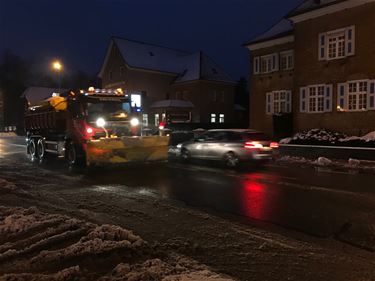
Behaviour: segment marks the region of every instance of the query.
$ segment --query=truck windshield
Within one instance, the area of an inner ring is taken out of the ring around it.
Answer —
[[[105,102],[91,103],[87,103],[87,115],[90,120],[93,120],[98,117],[108,117],[106,118],[114,117],[122,113],[130,114],[131,112],[130,102],[124,102],[126,103],[111,101],[107,101]]]

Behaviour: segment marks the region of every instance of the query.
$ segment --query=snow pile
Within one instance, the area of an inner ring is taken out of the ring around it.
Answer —
[[[348,136],[344,134],[323,129],[311,129],[313,130],[306,131],[299,133],[295,134],[293,137],[280,140],[279,144],[289,144],[310,145],[333,146],[339,146],[362,147],[375,147],[375,131],[369,133],[364,136],[360,137],[356,136]]]
[[[67,268],[57,272],[57,273],[47,275],[45,274],[34,274],[30,273],[12,274],[6,274],[2,276],[0,276],[2,281],[68,281],[79,280],[80,275],[81,275],[79,266],[75,266],[73,267]]]
[[[12,191],[17,189],[17,186],[15,184],[11,183],[6,180],[0,178],[0,195],[3,192],[7,192]]]
[[[333,161],[327,158],[323,157],[319,157],[316,161],[316,165],[317,164],[320,166],[327,166],[332,165]]]
[[[337,132],[333,132],[328,130],[322,129],[312,129],[310,130],[295,134],[292,138],[283,139],[280,143],[287,144],[298,144],[321,145],[330,145],[334,144],[339,141],[339,140],[348,137],[345,135]]]
[[[152,248],[140,237],[136,235],[131,231],[115,225],[99,225],[62,215],[41,213],[37,208],[13,208],[0,206],[0,275],[0,280],[9,281],[50,280],[55,281],[86,280],[99,280],[103,281],[116,280],[130,280],[137,281],[152,280],[169,281],[184,280],[188,281],[199,280],[227,281],[231,280],[213,272],[207,267],[187,258],[163,252],[161,248]]]

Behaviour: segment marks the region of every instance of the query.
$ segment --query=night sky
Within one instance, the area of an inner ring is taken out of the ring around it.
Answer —
[[[89,0],[0,0],[0,53],[7,49],[32,61],[35,69],[47,69],[50,61],[54,58],[60,58],[64,64],[66,72],[80,69],[93,74],[98,72],[104,57],[110,36],[114,35],[122,37],[190,51],[196,51],[201,50],[211,57],[225,69],[233,78],[238,79],[242,76],[248,76],[249,63],[247,50],[240,45],[272,26],[284,15],[302,0]]]

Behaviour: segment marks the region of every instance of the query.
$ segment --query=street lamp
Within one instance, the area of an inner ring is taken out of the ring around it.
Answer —
[[[57,60],[53,62],[52,65],[53,70],[57,72],[58,76],[58,89],[60,93],[61,87],[61,72],[63,67],[61,63]]]

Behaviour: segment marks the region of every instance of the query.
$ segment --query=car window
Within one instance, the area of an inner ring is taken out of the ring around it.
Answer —
[[[227,132],[228,137],[228,141],[242,141],[244,138],[242,134],[237,132]]]

